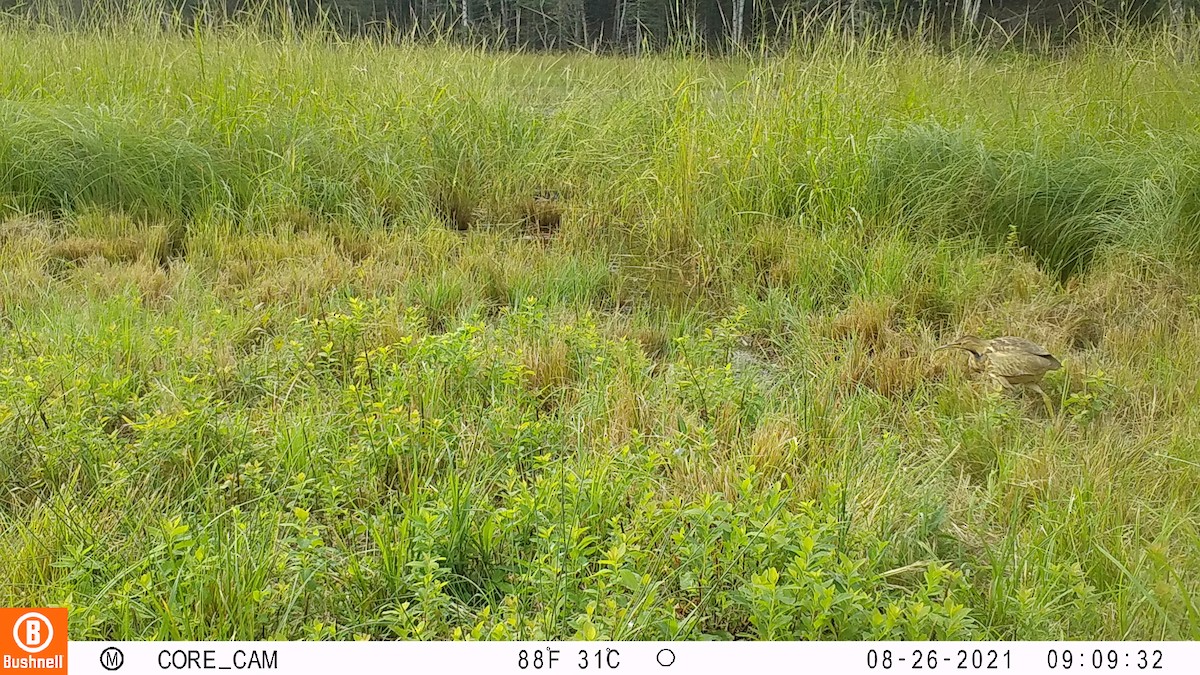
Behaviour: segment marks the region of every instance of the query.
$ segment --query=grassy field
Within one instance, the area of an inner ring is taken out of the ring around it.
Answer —
[[[173,36],[139,26],[74,33],[9,24],[0,29],[0,605],[69,605],[72,639],[1011,638],[1200,638],[1200,65],[1179,61],[1164,37],[1086,42],[1056,56],[941,50],[900,42],[823,40],[784,56],[726,59],[497,55],[444,46],[394,46],[232,30]],[[1047,345],[1065,364],[1045,380],[1054,414],[1035,396],[999,395],[969,373],[961,356],[931,349],[961,333],[1025,336]]]

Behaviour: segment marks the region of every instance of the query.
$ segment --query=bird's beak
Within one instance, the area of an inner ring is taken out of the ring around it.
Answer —
[[[954,345],[944,345],[938,347],[933,350],[934,352],[943,350],[948,349],[954,347]]]

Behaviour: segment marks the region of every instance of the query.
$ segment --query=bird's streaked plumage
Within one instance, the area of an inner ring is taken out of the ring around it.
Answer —
[[[1028,386],[1042,395],[1049,410],[1049,399],[1038,385],[1046,373],[1061,368],[1061,362],[1044,347],[1026,339],[1012,336],[999,337],[989,340],[967,335],[937,349],[958,349],[966,351],[971,355],[971,368],[984,373],[1006,389],[1014,389],[1020,386]]]

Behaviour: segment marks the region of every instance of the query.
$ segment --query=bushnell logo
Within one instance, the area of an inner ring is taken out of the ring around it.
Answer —
[[[0,671],[34,674],[66,673],[67,639],[67,610],[63,608],[8,608],[0,610]]]

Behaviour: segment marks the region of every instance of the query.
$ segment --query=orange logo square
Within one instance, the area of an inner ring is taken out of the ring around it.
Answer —
[[[67,631],[67,608],[0,608],[0,674],[42,675],[66,673],[68,640]]]

